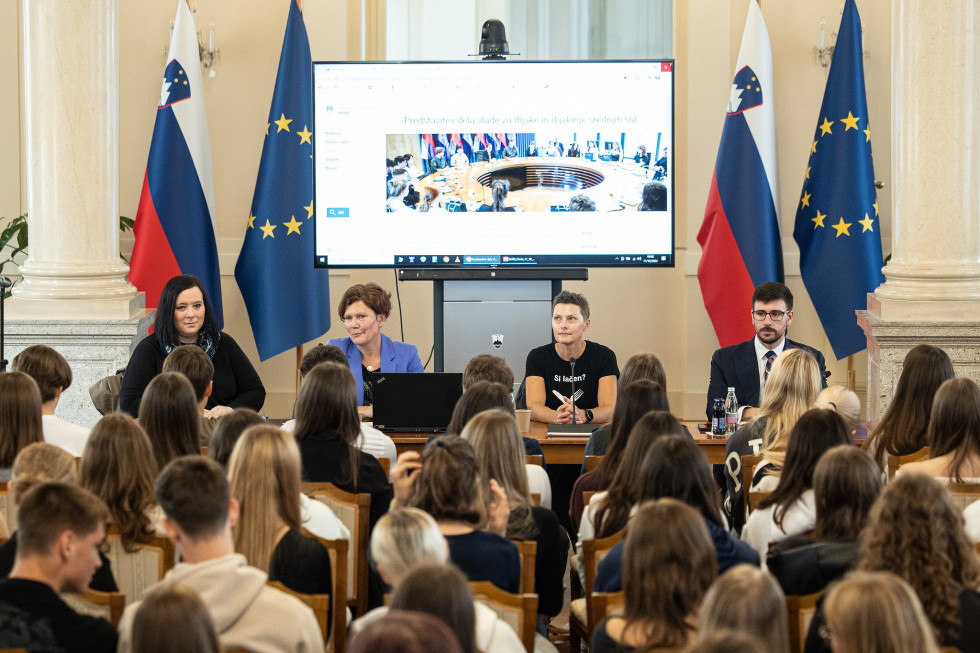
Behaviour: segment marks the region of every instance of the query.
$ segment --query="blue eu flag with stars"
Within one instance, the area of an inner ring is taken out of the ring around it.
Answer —
[[[234,272],[246,306],[260,358],[264,360],[323,335],[330,327],[327,269],[314,269],[312,126],[312,65],[308,39],[301,10],[294,0],[290,0],[290,8],[254,194],[243,244]]]
[[[866,296],[884,282],[879,213],[874,177],[869,122],[864,80],[861,23],[854,0],[846,0],[817,127],[814,135],[795,223],[794,238],[799,245],[802,277],[837,359],[842,359],[866,348],[866,337],[856,321],[855,311],[866,308]]]

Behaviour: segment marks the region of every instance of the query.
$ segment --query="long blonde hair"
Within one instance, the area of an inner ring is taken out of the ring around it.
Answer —
[[[244,555],[251,565],[267,571],[276,542],[277,533],[283,525],[297,531],[300,527],[301,463],[299,449],[292,435],[271,425],[256,425],[245,430],[234,449],[229,462],[230,493],[239,503],[239,519],[233,530],[235,550]]]
[[[791,430],[800,416],[812,407],[821,389],[820,370],[815,358],[808,352],[799,348],[786,349],[778,358],[773,365],[765,390],[764,398],[760,407],[760,417],[765,416],[767,420],[763,434],[764,444],[761,450],[765,459],[778,466],[782,466],[785,459],[785,452]]]

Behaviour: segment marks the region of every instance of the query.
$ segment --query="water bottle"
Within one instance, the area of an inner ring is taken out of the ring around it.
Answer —
[[[737,427],[738,419],[738,403],[735,394],[735,387],[728,387],[727,394],[724,405],[725,414],[726,434],[730,435],[734,433]]]
[[[713,403],[712,418],[712,434],[718,436],[722,436],[726,434],[726,416],[724,404],[724,399],[720,398],[716,398]]]

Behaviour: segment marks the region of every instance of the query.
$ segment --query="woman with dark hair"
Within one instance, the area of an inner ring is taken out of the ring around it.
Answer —
[[[820,458],[813,475],[813,491],[816,508],[816,519],[813,537],[806,535],[792,536],[770,547],[766,560],[768,569],[777,579],[787,595],[805,595],[821,591],[856,565],[859,552],[858,538],[867,521],[868,514],[881,489],[880,470],[868,454],[860,448],[849,445],[839,445],[825,452]]]
[[[218,421],[210,437],[207,455],[226,469],[233,450],[242,433],[251,426],[267,423],[264,419],[253,410],[246,408],[238,408]]]
[[[10,481],[13,462],[20,451],[32,443],[43,442],[42,402],[39,389],[33,378],[22,372],[0,372],[0,481]]]
[[[456,567],[446,564],[423,563],[415,567],[400,583],[392,596],[390,606],[391,610],[414,610],[429,614],[438,618],[450,627],[460,644],[464,653],[479,653],[476,644],[476,618],[472,593],[468,587],[466,578]]]
[[[460,435],[468,422],[478,414],[486,410],[499,409],[506,411],[513,417],[515,413],[511,390],[502,384],[488,381],[477,381],[467,388],[456,404],[447,431],[447,435]]]
[[[232,337],[217,328],[211,305],[203,286],[195,276],[180,275],[170,279],[165,285],[160,295],[153,332],[144,338],[135,348],[125,371],[120,391],[120,409],[138,418],[142,395],[150,381],[162,371],[163,363],[168,354],[181,345],[193,344],[201,348],[209,355],[215,367],[212,392],[206,405],[207,416],[217,416],[230,412],[234,407],[245,406],[258,411],[263,405],[266,393],[261,380],[245,354]]]
[[[456,636],[446,623],[437,617],[421,612],[401,610],[387,612],[384,617],[375,621],[354,636],[348,648],[349,653],[464,653]]]
[[[702,517],[697,511],[677,500],[666,498],[641,506],[626,535],[624,553],[624,607],[622,615],[606,618],[595,627],[592,639],[592,653],[618,653],[622,651],[647,651],[657,647],[687,648],[695,642],[698,623],[698,610],[705,593],[718,574],[715,551]]]
[[[928,428],[935,393],[944,382],[955,376],[950,358],[942,349],[928,345],[919,345],[910,349],[903,362],[902,371],[895,389],[894,395],[884,415],[868,437],[866,447],[883,471],[887,470],[887,455],[910,455],[929,445]]]
[[[183,374],[172,372],[160,372],[147,386],[140,404],[140,413],[138,421],[148,437],[153,448],[157,470],[161,470],[172,460],[180,456],[200,453],[200,423],[196,396],[189,380]]]
[[[479,211],[484,212],[511,212],[515,211],[514,207],[509,207],[505,206],[505,202],[510,189],[510,183],[505,179],[495,179],[492,184],[491,190],[492,198],[492,204],[488,205],[484,204],[480,206]]]
[[[370,529],[387,510],[392,494],[385,471],[377,459],[357,448],[357,439],[360,432],[360,422],[357,411],[355,381],[348,368],[333,362],[325,362],[317,365],[305,376],[295,406],[295,438],[299,446],[305,480],[313,482],[330,482],[346,492],[371,493]]]
[[[854,445],[842,416],[830,410],[813,409],[803,414],[794,426],[789,436],[789,442],[785,455],[785,462],[776,487],[748,517],[742,538],[764,557],[771,542],[778,542],[790,536],[805,533],[813,529],[816,520],[813,481],[814,471],[821,456],[828,450],[839,445]]]
[[[676,499],[697,510],[703,517],[715,548],[719,574],[736,565],[744,563],[759,566],[760,556],[747,544],[730,535],[722,515],[720,499],[705,455],[698,445],[686,436],[668,435],[657,439],[649,450],[641,468],[639,485],[641,501],[668,498]],[[622,568],[623,542],[612,548],[599,564],[594,591],[613,592],[622,589]]]
[[[902,465],[900,473],[917,472],[940,479],[958,482],[976,482],[980,475],[980,387],[970,378],[954,378],[943,383],[936,392],[932,408],[927,434],[930,449],[929,459]]]
[[[364,408],[359,411],[367,418],[372,417],[373,387],[375,372],[405,372],[420,373],[424,371],[416,346],[393,340],[381,332],[391,312],[391,293],[374,283],[354,285],[347,289],[338,304],[338,314],[348,332],[349,337],[329,339],[327,345],[337,346],[347,356],[349,368],[355,379],[356,395],[356,405]]]
[[[667,188],[661,181],[651,181],[643,186],[641,204],[637,207],[637,211],[667,211]]]

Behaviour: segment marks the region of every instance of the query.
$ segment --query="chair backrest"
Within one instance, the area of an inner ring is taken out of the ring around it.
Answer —
[[[113,575],[120,591],[132,601],[141,601],[147,590],[163,578],[164,574],[175,565],[175,549],[173,543],[166,537],[154,536],[146,543],[140,545],[134,552],[127,551],[117,527],[110,524],[106,537],[107,549],[104,553],[111,563]]]
[[[583,565],[585,585],[584,590],[585,594],[587,615],[590,620],[586,627],[591,635],[597,622],[591,621],[593,613],[592,598],[594,594],[592,590],[597,574],[598,565],[614,546],[624,539],[625,529],[604,538],[582,540],[582,558],[579,564]]]
[[[605,456],[585,456],[584,459],[585,467],[587,472],[591,472],[598,468],[604,457]]]
[[[746,521],[750,511],[750,501],[751,499],[749,489],[752,484],[752,479],[755,468],[762,460],[762,454],[757,454],[753,455],[743,455],[740,457],[743,499]]]
[[[278,581],[269,581],[268,585],[278,590],[295,597],[313,610],[316,619],[324,638],[325,643],[328,639],[328,614],[330,603],[330,596],[327,594],[306,594],[294,591],[284,585]]]
[[[304,482],[302,486],[303,493],[327,505],[347,528],[351,534],[352,539],[348,548],[348,579],[347,583],[348,605],[356,608],[359,617],[367,612],[368,572],[367,552],[369,524],[370,494],[366,493],[357,494],[346,492],[329,483],[314,483]]]
[[[121,592],[105,592],[89,589],[82,594],[63,593],[60,598],[78,613],[96,617],[104,618],[117,628],[126,604],[126,596]]]
[[[328,550],[331,564],[331,593],[328,601],[332,609],[332,613],[328,636],[328,629],[323,628],[327,650],[336,653],[343,653],[346,649],[346,630],[348,563],[348,555],[349,541],[345,539],[330,539],[320,538],[302,528],[303,534],[309,537],[315,538]]]
[[[929,448],[928,446],[910,454],[898,456],[889,454],[887,457],[887,463],[888,477],[889,481],[893,478],[901,465],[904,464],[921,460],[929,457]]]
[[[9,532],[12,533],[17,530],[17,508],[14,504],[9,487],[9,482],[0,482],[0,511],[7,524]]]
[[[751,506],[751,510],[757,509],[760,503],[773,492],[766,492],[758,491],[756,492],[749,492],[745,493],[747,506]]]
[[[807,633],[815,611],[817,600],[823,592],[819,592],[807,595],[790,595],[786,596],[790,643],[790,649],[792,653],[802,653],[804,649]]]
[[[544,456],[539,454],[526,454],[526,464],[541,466],[543,466]]]
[[[593,592],[591,606],[590,608],[592,612],[589,616],[589,621],[595,624],[607,617],[615,610],[621,610],[624,606],[625,599],[623,590],[615,592]]]
[[[389,458],[382,457],[377,459],[379,463],[382,467],[385,473],[386,478],[390,478],[390,468],[391,462]]]
[[[203,444],[200,448],[200,452],[203,457],[208,457],[209,447]]]
[[[960,509],[964,509],[973,502],[980,498],[980,483],[971,483],[965,482],[963,483],[951,482],[946,486],[953,496],[954,502]]]
[[[532,506],[541,506],[541,493],[530,493],[531,500]]]
[[[520,588],[521,593],[535,593],[535,569],[537,542],[533,540],[510,540],[517,546],[520,556],[521,573]]]
[[[495,586],[487,581],[470,581],[469,585],[476,601],[483,603],[492,609],[500,619],[508,623],[515,630],[528,653],[533,653],[536,627],[536,616],[538,604],[538,595],[526,593],[518,594],[511,594]]]
[[[594,495],[598,494],[602,491],[583,491],[582,496],[583,494],[583,506],[588,506],[590,503]]]

